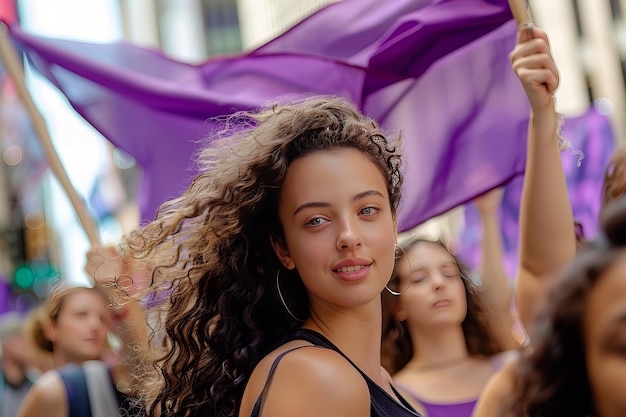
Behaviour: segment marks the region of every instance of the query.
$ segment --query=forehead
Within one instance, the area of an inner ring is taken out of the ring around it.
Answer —
[[[431,242],[417,242],[408,249],[407,253],[410,257],[415,267],[425,267],[434,264],[451,263],[455,263],[454,257],[444,247],[437,243]]]
[[[99,293],[95,290],[87,289],[78,289],[66,295],[63,301],[63,308],[69,308],[67,309],[88,307],[101,308],[102,306],[106,307],[106,302],[103,295]]]
[[[410,263],[410,269],[414,272],[420,269],[426,269],[436,267],[440,267],[444,265],[456,265],[454,257],[443,247],[439,243],[421,241],[412,245],[410,248],[406,249],[406,253],[409,257]],[[409,272],[409,262],[400,262],[398,265],[398,272],[402,275]]]
[[[286,200],[286,196],[295,204],[311,200],[327,201],[338,196],[352,195],[371,189],[379,191],[387,198],[386,180],[379,168],[363,152],[349,148],[341,148],[327,151],[318,151],[297,159],[290,166],[281,193],[281,200]]]

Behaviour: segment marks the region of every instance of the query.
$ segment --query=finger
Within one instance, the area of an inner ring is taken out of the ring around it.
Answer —
[[[536,91],[545,90],[552,95],[558,86],[558,79],[555,74],[555,73],[547,69],[532,69],[524,68],[518,71],[518,76],[525,87]]]
[[[517,41],[518,43],[522,43],[534,38],[534,25],[530,22],[526,22],[519,25],[518,26],[517,37]]]
[[[545,81],[553,84],[553,80],[556,80],[556,84],[558,84],[559,75],[558,70],[554,61],[549,53],[535,53],[533,54],[527,55],[514,59],[512,65],[515,72],[519,77],[521,73],[536,70],[546,70],[550,75],[551,79]]]

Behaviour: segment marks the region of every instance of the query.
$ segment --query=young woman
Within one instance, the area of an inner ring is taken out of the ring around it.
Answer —
[[[509,283],[497,253],[500,249],[496,214],[502,191],[498,189],[480,198],[477,204],[483,220],[483,252],[496,258],[483,260],[480,276],[481,284],[476,283],[468,270],[443,242],[413,237],[405,241],[402,246],[406,254],[398,260],[390,286],[397,295],[383,294],[384,321],[383,356],[387,368],[391,373],[396,386],[409,402],[423,414],[431,417],[444,416],[470,416],[481,392],[487,382],[519,345],[514,336]]]
[[[493,273],[482,272],[483,279],[488,278],[479,289],[475,287],[462,265],[443,245],[416,240],[406,247],[408,262],[398,261],[397,285],[400,289],[397,299],[388,305],[396,326],[388,326],[383,345],[396,348],[393,380],[418,411],[429,417],[448,416],[471,416],[483,389],[502,364],[501,351],[518,347],[513,334],[513,319],[510,306],[510,292],[505,284],[504,272],[494,268],[494,263],[502,264],[497,255],[490,254],[498,222],[492,217],[486,218],[483,211],[485,242],[483,265]],[[515,304],[526,329],[531,333],[537,306],[541,305],[554,276],[575,257],[576,245],[574,223],[561,162],[557,119],[552,95],[558,84],[558,75],[551,56],[546,34],[538,28],[524,27],[519,32],[518,43],[511,55],[512,64],[525,89],[531,105],[527,158],[520,216],[520,263],[516,278]]]
[[[143,400],[150,416],[329,416],[417,416],[392,387],[390,378],[380,365],[381,294],[390,279],[396,255],[396,215],[402,181],[398,144],[386,138],[377,123],[361,114],[345,100],[333,97],[314,97],[293,103],[278,104],[259,113],[235,115],[236,133],[213,143],[199,156],[207,171],[197,177],[183,196],[162,206],[153,222],[129,235],[124,247],[126,256],[132,255],[137,265],[150,264],[153,271],[149,291],[153,308],[147,314],[155,332],[145,370],[140,374],[144,390]]]
[[[38,309],[38,321],[32,323],[27,335],[32,346],[36,348],[42,356],[47,355],[51,357],[54,368],[58,368],[69,363],[79,363],[89,360],[101,358],[107,347],[107,334],[111,326],[111,313],[107,305],[107,301],[103,294],[92,288],[79,286],[71,286],[59,285],[51,293],[45,304]]]
[[[130,406],[126,402],[126,394],[131,392],[128,377],[128,363],[121,361],[127,359],[128,345],[136,332],[126,326],[122,316],[113,313],[109,306],[109,301],[102,291],[92,287],[70,286],[61,284],[53,290],[45,304],[39,307],[38,320],[32,320],[27,336],[40,355],[50,355],[54,369],[45,373],[40,377],[27,394],[17,415],[21,417],[89,417],[94,409],[94,399],[86,384],[86,375],[81,365],[109,359],[111,363],[102,366],[105,377],[103,383],[111,383],[111,399],[116,402],[114,409],[124,408],[125,415],[132,415]],[[108,341],[108,335],[114,329],[121,337],[121,350],[114,356]],[[107,386],[101,385],[100,392]]]

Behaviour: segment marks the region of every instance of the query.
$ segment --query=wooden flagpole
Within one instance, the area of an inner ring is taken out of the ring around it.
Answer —
[[[89,214],[84,202],[72,185],[52,142],[44,120],[33,101],[26,86],[21,62],[9,38],[9,29],[4,22],[0,22],[0,57],[7,71],[14,83],[19,96],[29,115],[36,133],[42,145],[50,167],[68,196],[92,246],[98,246],[100,241],[94,221]]]
[[[524,24],[532,23],[532,21],[529,14],[527,5],[525,0],[508,0],[509,6],[516,22],[518,26]]]

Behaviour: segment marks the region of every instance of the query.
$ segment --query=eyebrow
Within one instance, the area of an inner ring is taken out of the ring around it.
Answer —
[[[328,207],[331,205],[326,202],[309,202],[303,204],[296,208],[294,212],[294,216],[304,209],[309,208],[313,208]],[[354,202],[372,196],[376,196],[384,198],[383,194],[378,191],[374,190],[368,190],[363,192],[359,193],[352,197],[351,201]]]

